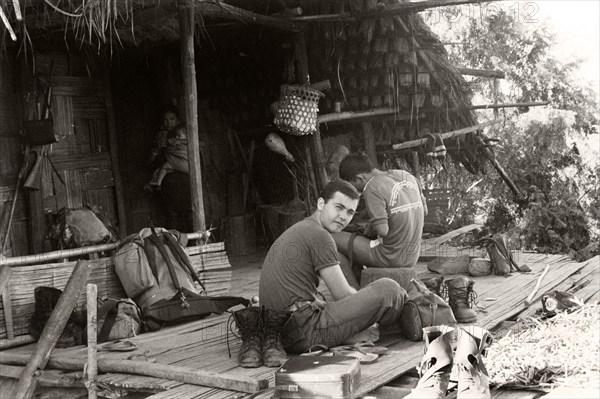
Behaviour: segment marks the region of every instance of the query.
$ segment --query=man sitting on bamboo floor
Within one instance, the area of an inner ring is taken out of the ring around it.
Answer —
[[[388,268],[413,268],[419,257],[422,232],[427,208],[425,198],[422,193],[419,181],[411,174],[403,170],[382,171],[374,168],[368,157],[362,154],[349,154],[340,163],[339,172],[340,178],[351,183],[363,196],[369,220],[364,232],[366,236],[376,233],[377,237],[373,241],[362,235],[354,236],[348,232],[341,232],[334,235],[334,239],[341,254],[342,268],[350,284],[354,287],[359,287],[361,269],[353,271],[349,259],[360,266]]]
[[[316,345],[322,345],[328,348],[352,341],[357,335],[367,330],[376,323],[395,326],[398,322],[406,297],[406,291],[391,279],[383,278],[357,291],[349,285],[342,272],[336,246],[331,234],[339,233],[351,220],[358,204],[359,194],[353,186],[341,180],[335,180],[325,186],[317,202],[317,210],[310,216],[286,230],[272,245],[264,261],[259,286],[260,303],[268,310],[293,312],[281,333],[284,349],[290,353],[301,353]],[[329,302],[319,299],[317,289],[321,277],[335,301]]]

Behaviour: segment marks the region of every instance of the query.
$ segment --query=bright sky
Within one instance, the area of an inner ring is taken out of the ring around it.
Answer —
[[[580,71],[581,76],[595,83],[596,91],[600,92],[600,0],[578,0],[574,1],[554,0],[537,0],[532,2],[526,1],[519,1],[522,19],[527,19],[531,14],[535,20],[538,15],[540,20],[548,19],[548,24],[553,28],[557,35],[556,55],[565,60],[577,58],[582,60]]]

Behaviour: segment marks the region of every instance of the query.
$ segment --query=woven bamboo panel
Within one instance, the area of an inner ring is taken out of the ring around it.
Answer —
[[[28,327],[34,308],[34,301],[33,292],[36,286],[49,286],[64,289],[76,262],[65,262],[28,266],[14,267],[10,283],[9,283],[13,316],[14,334],[18,336],[28,334]],[[228,293],[231,285],[232,269],[224,249],[224,243],[216,243],[186,248],[194,267],[197,271],[206,289],[207,295],[223,295]],[[98,295],[119,298],[126,296],[121,285],[110,258],[102,258],[89,261],[94,265],[88,282],[98,285]],[[6,331],[3,308],[0,303],[0,339],[6,339]],[[85,292],[78,298],[78,306],[82,307],[85,302]]]

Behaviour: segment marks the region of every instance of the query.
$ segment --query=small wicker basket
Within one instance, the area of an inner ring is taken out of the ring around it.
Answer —
[[[319,91],[306,86],[290,85],[281,85],[279,104],[274,121],[275,125],[283,132],[300,136],[314,133],[317,129],[317,122],[318,104],[319,100],[324,94]]]

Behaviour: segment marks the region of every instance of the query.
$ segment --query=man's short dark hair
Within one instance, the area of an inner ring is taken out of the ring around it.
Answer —
[[[324,199],[325,202],[328,202],[334,196],[336,192],[339,192],[353,200],[358,200],[360,197],[360,195],[354,186],[347,182],[339,179],[337,179],[328,183],[322,190],[319,196]]]
[[[358,174],[371,172],[374,168],[373,164],[367,156],[363,154],[357,153],[353,153],[355,154],[350,154],[343,158],[339,166],[339,174],[340,178],[346,181],[352,182],[357,179]]]

